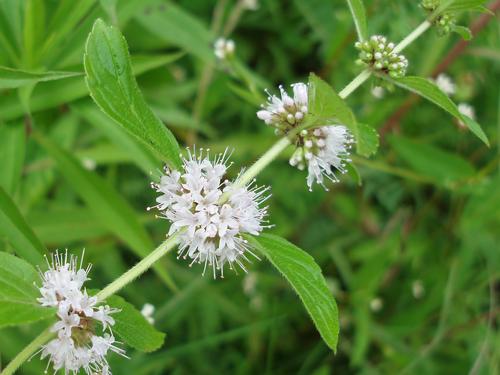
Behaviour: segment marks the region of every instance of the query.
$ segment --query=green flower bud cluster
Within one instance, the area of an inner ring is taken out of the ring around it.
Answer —
[[[384,36],[374,35],[369,40],[361,42],[356,42],[355,47],[360,51],[359,58],[356,62],[359,65],[364,65],[383,73],[389,75],[393,78],[400,78],[405,75],[408,65],[408,60],[402,55],[394,52],[395,44],[391,42],[390,44]]]
[[[438,34],[442,36],[447,35],[453,30],[453,26],[455,25],[455,17],[450,14],[446,13],[444,13],[436,18],[433,23],[437,26],[437,28]]]
[[[448,13],[442,13],[437,16],[432,20],[432,24],[437,27],[438,34],[441,36],[447,35],[452,31],[455,24],[455,18],[452,14]],[[438,8],[440,4],[440,0],[422,0],[421,5],[423,9],[430,13],[434,12]]]
[[[440,4],[440,0],[422,0],[421,5],[424,9],[432,12],[433,11],[438,8],[438,7]]]

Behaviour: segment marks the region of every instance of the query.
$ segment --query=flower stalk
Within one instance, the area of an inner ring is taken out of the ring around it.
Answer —
[[[98,301],[102,301],[114,294],[148,270],[154,263],[173,249],[178,244],[179,240],[180,231],[178,231],[163,242],[152,252],[138,263],[104,288],[96,296]]]

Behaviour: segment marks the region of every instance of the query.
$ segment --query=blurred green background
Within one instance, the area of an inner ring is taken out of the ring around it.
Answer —
[[[428,77],[444,70],[456,83],[455,101],[471,103],[492,147],[488,148],[437,107],[398,89],[379,100],[372,95],[372,80],[347,99],[361,122],[377,127],[382,138],[378,154],[370,159],[352,157],[362,179],[362,185],[347,176],[327,192],[320,187],[308,192],[304,173],[289,167],[284,154],[260,175],[257,182],[273,186],[270,206],[272,229],[309,252],[320,265],[340,308],[341,330],[338,353],[334,355],[321,340],[298,298],[267,261],[252,263],[248,275],[228,273],[222,281],[200,276],[202,270],[170,255],[159,264],[172,277],[178,288],[171,288],[152,270],[120,293],[138,308],[147,302],[155,305],[155,327],[168,334],[163,349],[147,355],[129,350],[130,360],[111,357],[114,374],[415,374],[496,374],[500,372],[500,339],[498,332],[500,193],[499,161],[500,101],[500,25],[497,18],[474,13],[461,15],[460,24],[468,25],[483,16],[480,32],[459,55],[449,55],[461,40],[458,35],[440,37],[431,29],[405,51],[410,63],[409,74]],[[346,3],[340,0],[259,0],[257,10],[245,9],[245,0],[186,0],[173,3],[156,0],[0,0],[0,66],[34,72],[59,71],[83,72],[82,60],[85,40],[95,19],[100,17],[119,27],[128,41],[138,81],[150,105],[183,145],[197,144],[217,151],[234,147],[232,174],[251,163],[275,141],[274,132],[255,117],[258,104],[265,100],[263,89],[306,80],[310,71],[318,74],[339,91],[357,74],[354,25]],[[86,260],[95,264],[89,287],[100,288],[114,279],[162,241],[169,227],[144,209],[156,200],[148,182],[158,175],[159,161],[101,112],[88,96],[83,75],[43,82],[28,78],[16,88],[0,88],[0,185],[7,191],[48,249],[67,248],[78,254],[86,248]],[[425,19],[417,1],[365,0],[370,32],[399,41]],[[44,327],[42,323],[24,327],[0,330],[0,362],[4,365]],[[222,34],[236,41],[235,61],[228,64],[215,60],[211,44]],[[46,364],[36,357],[23,367],[21,374],[42,374]],[[13,251],[10,245],[0,238],[1,250]]]

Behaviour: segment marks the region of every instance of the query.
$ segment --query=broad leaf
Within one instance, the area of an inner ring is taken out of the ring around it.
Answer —
[[[309,78],[309,106],[308,110],[314,117],[316,119],[317,125],[330,125],[341,124],[347,126],[351,131],[357,140],[358,136],[359,136],[355,117],[352,111],[342,98],[337,94],[333,88],[324,81],[314,74],[312,73]]]
[[[35,300],[41,295],[34,283],[41,283],[39,276],[35,268],[25,261],[13,255],[4,252],[0,252],[0,328],[2,327],[29,323],[49,318],[55,315],[54,309],[43,307]]]
[[[79,196],[93,212],[100,223],[130,246],[134,253],[140,257],[145,257],[154,248],[154,244],[141,224],[137,219],[137,214],[129,204],[117,191],[98,175],[85,169],[77,159],[54,143],[40,134],[35,132],[34,137],[57,162],[61,173]],[[175,289],[175,285],[166,271],[160,264],[155,264],[154,269],[157,273],[170,288]]]
[[[358,137],[356,146],[357,148],[357,153],[363,156],[368,157],[376,153],[379,146],[379,135],[377,131],[372,127],[368,125],[358,123]]]
[[[112,307],[122,309],[119,313],[114,314],[115,324],[113,327],[113,332],[128,345],[140,351],[147,352],[151,352],[157,350],[163,345],[165,334],[155,329],[135,307],[117,295],[106,298],[106,303]]]
[[[43,255],[47,250],[33,232],[12,200],[7,194],[1,186],[0,188],[0,234],[6,238],[16,251],[16,253],[32,264],[37,265],[43,263]]]
[[[339,331],[338,312],[336,304],[332,294],[328,288],[320,268],[311,256],[296,246],[281,237],[267,234],[263,234],[257,237],[247,236],[247,238],[259,251],[263,253],[288,281],[299,296],[324,341],[332,350],[336,351]]]
[[[346,0],[350,9],[355,25],[357,34],[360,41],[365,41],[368,37],[368,32],[367,27],[366,14],[364,6],[362,0]]]
[[[49,81],[62,79],[77,76],[84,74],[77,72],[64,72],[52,71],[41,73],[30,72],[21,70],[18,70],[0,66],[0,89],[16,88],[35,83],[45,81]]]
[[[462,122],[482,141],[489,146],[489,142],[484,132],[479,124],[472,119],[460,113],[454,102],[442,91],[439,88],[435,83],[425,78],[411,76],[395,80],[387,78],[398,86],[417,94],[437,105],[455,117]]]
[[[138,139],[150,147],[159,155],[173,168],[178,168],[181,164],[179,155],[180,151],[177,141],[173,135],[150,109],[140,91],[133,75],[127,44],[118,29],[107,25],[99,18],[94,24],[92,31],[87,40],[84,59],[86,75],[86,81],[91,95],[94,100],[104,112]]]

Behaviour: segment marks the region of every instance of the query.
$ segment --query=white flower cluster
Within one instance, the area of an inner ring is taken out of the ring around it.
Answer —
[[[308,168],[307,185],[311,191],[314,181],[324,186],[324,176],[334,182],[339,182],[334,173],[335,169],[345,174],[346,163],[350,162],[349,151],[354,140],[348,129],[343,125],[336,125],[332,124],[301,131],[295,138],[296,149],[289,162],[300,170]],[[275,127],[278,135],[288,133],[302,123],[308,112],[308,86],[303,83],[292,84],[293,92],[293,99],[280,85],[281,98],[270,94],[267,102],[263,109],[257,112],[257,117],[262,120],[268,125]]]
[[[351,145],[355,142],[348,129],[342,125],[333,125],[331,126],[325,126],[311,130],[305,130],[301,131],[299,141],[296,150],[289,161],[291,165],[303,170],[307,164],[308,171],[307,184],[311,192],[314,181],[321,185],[327,190],[324,184],[324,176],[334,183],[339,181],[333,170],[339,170],[342,174],[346,173],[346,164],[351,161],[349,158]]]
[[[455,94],[456,89],[454,83],[451,78],[447,75],[442,73],[438,75],[435,81],[436,85],[445,93],[448,95],[452,95]]]
[[[228,57],[233,55],[235,50],[235,44],[233,40],[229,39],[222,38],[218,38],[214,44],[214,53],[216,57],[222,60],[226,59]]]
[[[267,214],[267,208],[260,205],[270,196],[265,193],[270,189],[263,187],[252,187],[253,183],[240,187],[234,186],[233,182],[224,179],[228,168],[228,156],[227,151],[210,160],[209,151],[189,151],[188,158],[183,158],[183,171],[165,169],[166,174],[162,176],[159,184],[152,184],[153,189],[162,194],[158,197],[156,206],[161,212],[162,216],[171,222],[169,234],[180,232],[179,257],[192,259],[191,264],[196,263],[204,264],[203,275],[207,266],[212,266],[215,279],[217,270],[223,275],[224,265],[228,262],[230,269],[235,269],[235,264],[246,272],[242,259],[248,261],[247,253],[257,257],[251,250],[249,244],[242,236],[245,232],[256,236],[262,231],[264,218]]]
[[[275,127],[277,135],[285,134],[287,132],[300,124],[308,112],[308,86],[303,83],[297,83],[290,86],[293,88],[293,98],[286,92],[282,86],[279,87],[281,98],[268,92],[268,102],[264,105],[262,105],[263,109],[257,112],[257,117],[262,120],[268,125]]]
[[[355,47],[360,51],[357,63],[361,65],[365,65],[374,69],[382,73],[387,74],[394,78],[400,78],[405,75],[408,65],[408,61],[404,55],[394,52],[395,44],[387,41],[386,37],[378,35],[374,35],[368,40],[361,42],[359,41],[355,43]]]
[[[111,314],[121,311],[105,305],[97,306],[97,298],[88,296],[86,289],[82,291],[83,284],[88,280],[88,276],[91,266],[89,265],[84,269],[76,256],[69,255],[66,250],[65,254],[57,252],[51,256],[51,263],[47,261],[49,269],[41,274],[42,280],[42,285],[39,289],[42,296],[36,300],[43,306],[57,308],[57,316],[59,320],[50,328],[58,336],[42,347],[41,352],[41,358],[49,357],[48,367],[52,363],[55,371],[63,369],[65,374],[72,373],[76,375],[82,368],[87,375],[102,374],[111,374],[106,357],[110,350],[125,357],[125,351],[115,345],[115,340],[110,327],[115,324]],[[103,336],[96,335],[96,322],[102,326]]]

